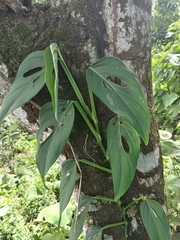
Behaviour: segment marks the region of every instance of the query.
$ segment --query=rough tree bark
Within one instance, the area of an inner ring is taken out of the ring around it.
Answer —
[[[129,204],[133,199],[142,195],[147,195],[165,205],[163,174],[163,170],[160,151],[158,132],[154,117],[151,78],[151,0],[83,0],[79,1],[71,0],[60,0],[58,1],[51,1],[51,6],[47,4],[36,4],[25,13],[16,13],[12,9],[8,8],[4,11],[0,9],[0,61],[1,69],[8,69],[8,77],[12,83],[17,70],[18,66],[26,55],[36,50],[44,50],[50,43],[55,42],[58,44],[67,63],[76,80],[77,84],[86,96],[87,91],[85,83],[85,71],[89,64],[104,56],[113,56],[122,59],[135,73],[139,80],[148,102],[151,116],[151,129],[149,145],[145,146],[142,144],[135,178],[130,188],[122,199],[123,206]],[[70,140],[74,148],[77,157],[92,160],[104,166],[109,166],[102,156],[101,152],[80,116],[78,115]],[[112,179],[107,173],[103,173],[89,166],[81,165],[83,173],[83,181],[82,192],[88,195],[102,195],[108,197],[113,197]],[[86,223],[101,226],[122,220],[122,216],[115,204],[99,201],[95,208],[91,208],[89,214],[89,221]],[[140,219],[139,206],[135,205],[127,212],[128,228],[128,240],[145,240],[149,239]],[[112,115],[97,99],[98,115],[102,131],[103,140],[105,144],[105,131],[109,120]],[[103,239],[124,240],[123,226],[107,229],[103,235]],[[62,72],[61,81],[62,89],[59,94],[64,98],[73,100],[74,94]],[[32,108],[31,104],[27,104],[24,108],[28,115],[29,122],[36,122],[37,118],[37,109]],[[34,101],[41,105],[50,99],[45,88],[39,95],[34,98]],[[6,77],[3,77],[5,81],[1,86],[0,93],[4,95]],[[64,152],[68,157],[72,153],[67,147]]]

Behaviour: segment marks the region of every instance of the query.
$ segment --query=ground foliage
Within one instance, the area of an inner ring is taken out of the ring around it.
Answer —
[[[154,100],[156,113],[156,117],[160,130],[161,144],[164,166],[165,185],[168,207],[168,215],[172,231],[176,233],[173,237],[174,240],[179,239],[180,223],[180,217],[179,213],[180,209],[180,190],[179,186],[180,180],[180,139],[179,135],[180,131],[180,118],[179,114],[180,110],[180,66],[180,41],[179,43],[180,35],[180,10],[179,12],[180,1],[163,1],[159,0],[155,2],[153,13],[153,28],[152,71],[154,90]]]
[[[180,35],[180,20],[173,23],[169,26],[168,31],[166,36],[168,41],[167,45],[162,45],[160,50],[154,47],[152,52],[153,56],[152,65],[153,71],[154,95],[154,99],[156,111],[156,119],[159,124],[160,128],[169,128],[170,131],[178,131],[179,126],[180,96],[180,80],[179,82],[180,74],[180,41],[179,43]]]
[[[37,145],[34,135],[29,133],[29,132],[17,123],[13,117],[7,117],[1,126],[0,133],[0,219],[1,223],[0,232],[0,239],[4,240],[35,239],[43,239],[47,236],[51,237],[51,234],[57,232],[57,229],[59,217],[57,213],[59,208],[59,186],[61,174],[61,170],[59,164],[56,163],[46,177],[46,185],[48,189],[45,188],[37,169],[34,158]],[[63,239],[68,239],[70,227],[68,226],[75,207],[73,200],[67,209],[63,219],[59,236]]]
[[[180,0],[153,0],[152,17],[152,44],[158,48],[162,46],[162,45],[166,45],[168,42],[166,36],[168,28],[173,22],[178,21],[179,17],[180,5]]]

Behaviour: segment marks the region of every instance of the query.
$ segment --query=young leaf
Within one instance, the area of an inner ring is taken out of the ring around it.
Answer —
[[[133,179],[136,170],[138,157],[140,149],[140,140],[138,135],[136,131],[127,123],[123,121],[120,117],[117,116],[111,120],[108,125],[107,132],[107,145],[108,155],[112,171],[114,191],[114,199],[116,200],[120,198],[126,191],[129,187]]]
[[[58,107],[58,46],[56,43],[52,43],[51,45],[46,48],[44,52],[45,68],[45,78],[46,84],[51,95],[52,103],[55,115],[55,118],[58,119],[57,117]]]
[[[91,226],[88,230],[86,236],[86,240],[101,240],[102,238],[102,230],[104,230],[100,227],[96,226]]]
[[[74,217],[73,221],[70,232],[69,239],[70,240],[77,240],[82,230],[84,222],[87,216],[88,211],[90,202],[91,202],[92,198],[93,197],[85,195],[81,197],[81,200],[80,205],[78,211],[78,215],[77,220],[75,215],[75,219]]]
[[[89,87],[91,88],[93,92],[110,110],[124,118],[139,134],[147,145],[148,142],[150,126],[150,119],[148,107],[143,93],[141,87],[132,71],[130,71],[124,63],[119,59],[111,57],[106,57],[99,60],[90,66],[86,72],[86,76]],[[118,79],[117,81],[120,81],[119,85],[107,79],[110,77],[114,77]]]
[[[140,208],[141,217],[144,225],[149,236],[150,240],[171,240],[169,225],[164,211],[161,205],[157,202],[153,200],[147,199],[141,203]]]
[[[75,185],[76,177],[76,163],[74,159],[67,159],[62,165],[62,174],[60,186],[60,214],[63,212],[67,205],[70,199]]]
[[[39,119],[40,128],[38,132],[37,133],[38,149],[36,155],[36,161],[39,171],[41,175],[42,179],[44,179],[44,177],[50,168],[59,156],[64,148],[71,132],[73,126],[74,120],[74,109],[73,102],[60,100],[58,102],[58,123],[56,120],[54,116],[54,114],[51,102],[47,103],[42,107],[40,112]],[[40,138],[42,133],[45,129],[45,128],[49,126],[53,126],[54,128],[52,132],[49,136],[44,142],[40,143]]]
[[[18,72],[12,85],[10,90],[5,97],[0,112],[0,122],[9,114],[22,105],[27,102],[37,94],[45,84],[44,75],[44,71],[45,65],[42,51],[38,51],[32,53],[26,57],[19,67]]]

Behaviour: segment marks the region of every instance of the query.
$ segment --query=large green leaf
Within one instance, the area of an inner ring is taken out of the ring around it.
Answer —
[[[44,71],[45,65],[42,51],[38,51],[32,53],[26,57],[19,67],[18,72],[12,85],[10,90],[5,97],[0,112],[0,122],[9,114],[17,108],[27,102],[37,94],[41,89],[45,83],[44,75]]]
[[[91,196],[83,195],[81,198],[81,199],[78,211],[78,216],[76,220],[76,216],[74,219],[71,228],[69,238],[69,240],[77,240],[82,230],[83,226],[83,225],[87,216],[88,211],[90,202],[91,202],[92,198]]]
[[[127,123],[123,121],[120,117],[117,116],[111,120],[108,125],[107,134],[107,145],[108,155],[112,171],[114,191],[115,197],[114,195],[115,200],[119,199],[126,191],[129,187],[134,177],[135,171],[136,171],[137,163],[138,158],[140,149],[140,141],[139,136],[135,130]]]
[[[45,49],[44,53],[45,67],[46,65],[45,72],[45,78],[46,84],[51,95],[53,108],[55,113],[55,118],[58,120],[57,116],[58,112],[58,80],[59,82],[58,75],[58,45],[55,43],[53,43]]]
[[[143,93],[141,87],[132,71],[130,71],[124,63],[119,59],[111,57],[106,57],[99,60],[90,66],[87,71],[86,76],[88,84],[94,93],[110,110],[124,118],[140,135],[147,145],[148,142],[150,125],[150,120],[148,107]],[[110,77],[115,77],[119,79],[116,81],[121,81],[119,85],[107,79]]]
[[[101,240],[102,238],[102,230],[104,230],[100,227],[96,226],[91,226],[88,230],[86,236],[86,240]]]
[[[141,217],[144,225],[149,236],[150,240],[171,240],[169,225],[164,211],[161,205],[157,202],[153,200],[147,199],[141,203],[140,208]]]
[[[37,131],[38,148],[36,156],[36,160],[39,171],[41,175],[42,179],[44,179],[44,177],[50,168],[59,156],[64,148],[71,132],[73,126],[74,120],[74,109],[73,102],[61,100],[59,100],[58,103],[58,120],[57,122],[54,116],[54,113],[51,102],[45,104],[41,109],[39,116],[39,120],[40,128],[38,132]],[[43,132],[48,126],[53,126],[54,128],[52,132],[49,136],[45,141],[41,143],[40,141],[41,135]]]
[[[62,174],[60,186],[60,214],[63,212],[67,205],[72,195],[75,184],[76,178],[76,163],[74,159],[67,159],[62,165]]]

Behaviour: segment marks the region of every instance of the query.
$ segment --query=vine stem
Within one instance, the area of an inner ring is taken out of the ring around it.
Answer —
[[[124,239],[127,240],[128,235],[127,232],[128,223],[126,217],[125,213],[126,215],[126,213],[124,209],[122,209],[121,204],[121,202],[118,203],[118,204],[120,212],[122,213],[122,215],[124,222],[126,222],[125,228],[124,231]]]
[[[29,102],[39,110],[41,110],[41,106],[32,100],[29,100]]]
[[[123,222],[121,222],[109,224],[105,226],[102,228],[103,230],[109,228],[118,226],[123,225],[127,225],[127,222],[125,221]]]
[[[115,200],[111,198],[106,197],[97,195],[97,196],[93,197],[93,199],[96,199],[106,201],[112,202],[119,203],[119,200]]]
[[[65,62],[59,49],[58,48],[58,52],[60,59],[59,58],[60,62],[60,63],[65,72],[76,95],[79,101],[84,109],[91,118],[92,119],[93,119],[92,114],[89,108],[86,104],[82,95],[76,83],[73,78],[71,73],[68,68]]]
[[[92,90],[88,87],[88,90],[90,101],[92,113],[93,123],[94,121],[95,128],[99,135],[100,135],[100,133],[99,128],[97,115],[95,106],[93,94]]]
[[[92,113],[89,108],[85,102],[83,97],[72,75],[67,66],[59,49],[58,48],[59,60],[61,65],[66,74],[71,85],[80,103],[77,107],[80,112],[83,117],[90,128],[90,129],[96,138],[96,140],[104,154],[104,156],[106,156],[106,152],[102,143],[102,142],[99,130],[98,123],[97,115],[96,113],[94,101],[92,91],[88,88],[90,100],[91,105],[92,109]],[[84,113],[83,108],[85,111],[93,121],[94,122],[96,131],[94,131],[94,129],[87,117],[85,118],[85,114],[82,115],[82,111]],[[80,108],[82,109],[80,110],[79,110]],[[80,105],[81,103],[81,106]],[[81,107],[82,106],[82,108]]]
[[[90,129],[92,133],[96,139],[96,140],[102,151],[104,155],[105,157],[106,155],[106,151],[102,143],[102,140],[100,134],[96,131],[87,117],[81,106],[78,102],[74,102],[75,105],[84,119],[86,123]]]
[[[134,202],[132,202],[123,209],[124,211],[128,211],[126,210],[131,207],[131,206],[135,204],[141,200],[145,199],[144,198],[144,196],[140,196],[142,197],[137,198],[134,200],[132,201]]]
[[[101,170],[112,174],[112,173],[111,169],[107,168],[104,167],[95,163],[89,161],[85,159],[79,159],[78,161],[83,163],[86,164],[90,165],[91,166]]]
[[[80,178],[78,192],[77,206],[76,215],[75,221],[75,225],[77,224],[78,214],[80,199],[81,190],[82,184],[82,171],[80,167],[79,163],[77,159],[73,148],[69,140],[67,142],[70,147],[71,150],[74,158],[76,162],[76,164],[78,168],[80,174]]]

